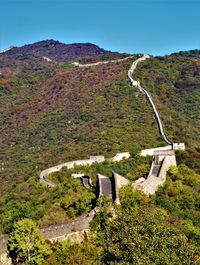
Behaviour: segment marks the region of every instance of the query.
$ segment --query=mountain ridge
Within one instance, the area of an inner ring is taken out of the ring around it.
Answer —
[[[48,40],[44,40],[36,42],[32,44],[27,44],[23,46],[19,47],[12,47],[8,49],[1,53],[2,54],[9,56],[20,55],[25,55],[32,54],[36,55],[49,57],[50,59],[55,60],[59,62],[64,61],[68,61],[80,58],[81,57],[91,57],[100,55],[104,55],[111,52],[105,50],[94,44],[90,43],[77,43],[67,44],[56,41],[52,39]]]
[[[21,46],[12,46],[0,52],[0,56],[4,54],[9,56],[19,54],[23,55],[32,54],[38,55],[42,56],[49,55],[49,58],[57,60],[58,62],[67,61],[78,59],[81,57],[92,57],[100,55],[111,54],[131,55],[135,53],[119,52],[109,50],[105,50],[98,45],[90,42],[81,42],[67,43],[61,42],[57,40],[51,39],[45,39],[47,40],[42,40],[29,44],[25,44]],[[176,56],[184,58],[196,58],[196,59],[200,58],[200,49],[192,49],[190,50],[178,51],[163,55],[150,55],[157,58],[162,58],[168,56],[172,56],[170,57]],[[65,52],[69,52],[69,56],[66,55]],[[55,54],[55,47],[57,50],[57,54]],[[50,51],[45,51],[46,48]],[[54,51],[52,50],[54,47]]]

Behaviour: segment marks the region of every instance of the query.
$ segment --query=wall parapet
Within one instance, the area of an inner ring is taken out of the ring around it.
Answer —
[[[149,195],[155,194],[155,193],[159,187],[159,186],[163,186],[166,180],[167,172],[171,166],[176,166],[176,162],[175,151],[173,150],[167,151],[169,150],[161,150],[159,151],[157,150],[153,160],[149,174],[146,180],[141,182],[140,182],[136,180],[133,184],[133,186],[137,189],[141,190],[144,194]]]
[[[116,204],[120,204],[120,200],[119,193],[121,187],[124,186],[128,185],[129,184],[129,180],[120,175],[115,172],[113,172],[114,186],[115,196],[115,200]]]
[[[64,224],[58,225],[53,225],[46,228],[40,229],[40,230],[42,234],[46,241],[47,240],[53,242],[65,240],[70,240],[76,242],[80,242],[88,232],[89,230],[89,224],[92,219],[93,219],[96,212],[97,211],[93,210],[87,214],[83,216],[81,216],[70,222],[65,222]],[[1,260],[5,260],[9,263],[9,258],[5,259],[7,252],[7,245],[9,237],[9,234],[0,235],[0,264],[4,264]]]

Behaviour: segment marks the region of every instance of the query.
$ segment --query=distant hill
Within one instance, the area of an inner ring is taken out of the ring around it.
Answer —
[[[169,56],[173,56],[185,58],[195,59],[196,57],[196,59],[200,58],[200,50],[198,49],[194,49],[196,50],[182,51],[174,53],[173,53]]]
[[[42,41],[20,47],[13,47],[4,52],[4,54],[9,56],[22,55],[26,55],[31,54],[40,56],[44,56],[57,61],[69,61],[80,58],[81,57],[89,57],[108,54],[110,52],[101,48],[96,45],[89,43],[83,43],[65,44],[58,41],[52,40],[44,40]]]

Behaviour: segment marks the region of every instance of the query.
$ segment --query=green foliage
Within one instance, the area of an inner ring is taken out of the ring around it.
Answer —
[[[18,262],[22,262],[25,264],[34,265],[41,264],[45,257],[49,255],[51,252],[50,248],[45,242],[38,228],[34,222],[30,219],[23,219],[14,224],[13,229],[14,229],[12,233],[10,235],[8,245],[10,254],[12,258]]]
[[[54,253],[44,262],[43,261],[43,265],[70,265],[74,264],[79,265],[100,265],[100,251],[97,247],[86,241],[82,244],[74,244],[70,242],[64,242],[59,245]]]
[[[141,205],[145,205],[148,204],[149,200],[149,198],[147,197],[141,192],[137,190],[134,190],[132,185],[127,185],[129,186],[125,186],[120,189],[120,199],[121,205],[125,212],[126,211],[128,212],[126,213],[131,213],[133,211],[135,212]]]
[[[112,213],[112,200],[109,198],[105,196],[101,196],[97,203],[98,212],[96,214],[90,225],[92,231],[97,231],[99,232],[105,229],[109,221],[113,214]]]
[[[41,226],[47,226],[51,224],[59,224],[73,219],[79,216],[92,210],[95,205],[96,197],[92,189],[87,189],[82,185],[81,181],[70,177],[62,184],[57,186],[55,190],[52,192],[53,198],[52,203],[50,200],[48,208],[44,215],[39,222]]]
[[[197,264],[199,256],[198,255],[200,249],[189,243],[185,235],[170,225],[166,220],[166,213],[160,210],[156,210],[151,207],[145,207],[134,213],[130,214],[122,210],[116,218],[108,223],[106,228],[101,232],[103,235],[101,244],[100,244],[104,251],[102,257],[102,264],[145,264],[161,264],[165,265],[180,264]]]
[[[200,223],[200,211],[199,213],[200,205],[200,195],[199,190],[200,180],[200,176],[183,164],[177,167],[172,167],[169,171],[166,183],[164,187],[160,188],[156,195],[152,196],[155,205],[166,209],[171,216],[170,218],[178,223],[176,224],[190,239],[199,244],[200,240],[200,235],[199,231]]]
[[[150,159],[138,157],[139,149],[163,145],[163,141],[158,132],[157,127],[152,111],[143,95],[130,85],[127,79],[127,71],[133,59],[119,63],[92,68],[80,68],[65,64],[49,63],[39,57],[31,55],[24,57],[19,55],[14,58],[8,57],[0,57],[2,75],[0,81],[0,136],[2,140],[0,144],[1,153],[0,158],[1,181],[0,194],[0,229],[2,233],[11,231],[16,220],[27,218],[38,220],[41,226],[62,223],[90,210],[94,205],[94,195],[92,190],[86,191],[79,182],[70,178],[71,173],[80,171],[92,177],[94,184],[96,172],[109,176],[113,170],[131,180],[148,175]],[[184,163],[196,172],[183,165],[170,170],[166,185],[150,198],[142,197],[139,192],[134,192],[130,186],[122,189],[120,193],[123,211],[117,219],[111,220],[110,202],[104,202],[93,223],[93,230],[96,237],[96,244],[103,252],[100,263],[111,264],[187,264],[197,264],[194,244],[199,244],[199,222],[200,218],[199,175],[195,174],[200,168],[199,128],[200,78],[200,62],[194,58],[200,53],[196,51],[171,56],[152,58],[138,65],[134,75],[151,94],[156,104],[168,135],[175,142],[186,142],[187,152],[177,152],[178,164]],[[90,155],[102,154],[109,158],[117,152],[131,151],[131,158],[117,163],[109,161],[89,167],[78,167],[73,170],[64,169],[50,177],[59,185],[54,189],[47,189],[38,182],[39,172],[48,167],[71,160],[86,158]],[[85,254],[83,245],[62,247],[48,262],[64,264],[68,258],[71,263],[96,264],[93,259],[94,253],[89,257]],[[85,58],[83,62],[97,61],[101,59],[113,59],[125,56],[117,54],[108,54],[100,58]]]
[[[92,208],[94,205],[95,197],[94,193],[93,193],[88,190],[83,190],[77,197],[73,196],[74,197],[69,196],[68,194],[62,199],[60,204],[62,208],[66,211],[67,216],[73,218],[86,212],[89,212]]]
[[[9,233],[12,229],[14,222],[21,219],[28,218],[38,220],[41,227],[46,226],[53,224],[60,224],[64,222],[72,219],[78,215],[90,211],[93,206],[95,196],[93,190],[88,190],[84,188],[80,180],[68,177],[67,180],[53,189],[47,188],[40,183],[37,179],[33,178],[29,179],[28,183],[18,184],[11,193],[4,197],[3,200],[0,200],[1,212],[1,217],[0,221],[4,229],[1,233]],[[70,206],[70,213],[62,208],[62,202],[68,202]],[[78,210],[79,205],[82,209]],[[72,213],[74,208],[74,215]]]
[[[148,89],[154,100],[158,109],[165,126],[165,129],[170,139],[172,139],[176,142],[185,142],[188,151],[177,153],[180,158],[181,162],[185,164],[199,172],[200,168],[200,157],[198,149],[200,138],[198,131],[198,122],[200,115],[199,101],[200,69],[200,65],[199,61],[193,58],[198,57],[199,51],[191,52],[183,52],[184,55],[179,54],[174,54],[170,56],[152,58],[138,65],[138,66],[135,72],[135,77],[140,79],[142,86]]]
[[[67,62],[61,62],[60,64],[61,68],[67,69],[70,68],[75,67],[71,64],[73,63]]]
[[[110,177],[112,176],[112,172],[114,171],[118,173],[131,180],[135,180],[139,177],[146,177],[148,174],[150,167],[151,162],[152,162],[150,157],[140,157],[136,155],[134,158],[125,159],[121,161],[117,162],[113,162],[109,159],[108,159],[101,163],[93,163],[92,165],[84,166],[76,166],[72,169],[68,169],[64,166],[59,172],[53,173],[48,176],[49,179],[56,183],[63,183],[63,182],[68,180],[72,173],[81,173],[91,177],[94,185],[96,184],[96,177],[97,173]]]
[[[133,145],[131,148],[130,154],[132,158],[138,158],[140,154],[141,150],[140,146],[136,145]]]

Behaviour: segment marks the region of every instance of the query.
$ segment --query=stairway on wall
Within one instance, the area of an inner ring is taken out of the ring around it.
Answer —
[[[136,181],[132,184],[135,188],[140,190],[146,194],[146,195],[150,195],[155,194],[155,193],[160,186],[163,186],[166,180],[167,172],[171,166],[176,166],[176,162],[175,151],[173,150],[161,150],[159,151],[155,151],[154,157],[149,174],[146,180],[141,183],[141,182]]]

